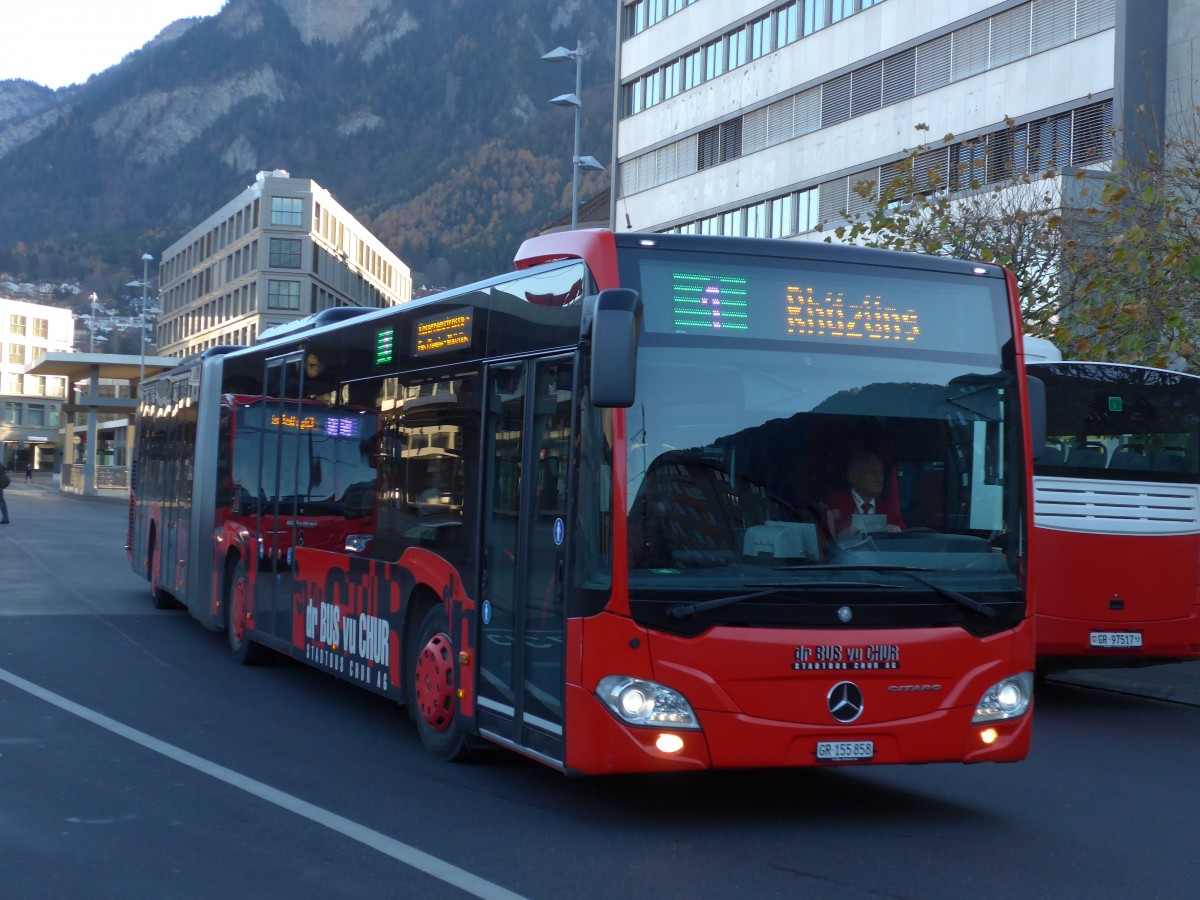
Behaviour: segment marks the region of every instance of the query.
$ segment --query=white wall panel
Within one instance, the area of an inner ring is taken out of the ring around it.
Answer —
[[[622,223],[627,210],[637,229],[649,229],[680,218],[696,218],[711,209],[741,204],[754,197],[797,185],[814,183],[835,172],[860,168],[885,157],[907,152],[922,143],[938,147],[946,134],[964,135],[978,130],[995,128],[1006,116],[1019,117],[1026,113],[1081,102],[1083,98],[1112,88],[1112,32],[1107,32],[1068,46],[959,82],[942,89],[699,172],[678,181],[618,200],[618,223]],[[1076,77],[1060,77],[1068,67],[1087,69],[1091,74],[1080,83]],[[1107,72],[1098,72],[1092,64],[1097,54],[1110,61]],[[920,121],[929,124],[929,132],[917,132],[913,126]],[[688,206],[689,198],[704,197],[702,206]],[[1061,73],[1057,78],[1048,77],[1042,70]]]

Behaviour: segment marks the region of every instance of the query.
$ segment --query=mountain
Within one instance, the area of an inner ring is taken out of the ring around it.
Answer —
[[[77,85],[56,91],[21,80],[0,81],[0,270],[29,279],[51,275],[115,282],[140,276],[140,255],[160,252],[252,182],[258,170],[281,168],[321,184],[413,268],[417,278],[448,285],[504,271],[522,238],[569,212],[573,114],[546,101],[575,90],[575,65],[540,60],[553,47],[584,44],[581,152],[607,161],[611,154],[616,3],[573,0],[229,0],[216,16],[178,21],[119,64]],[[581,200],[607,187],[607,174],[589,175],[581,188]]]

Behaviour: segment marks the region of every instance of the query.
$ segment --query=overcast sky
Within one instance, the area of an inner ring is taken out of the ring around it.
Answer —
[[[169,24],[181,18],[212,15],[220,10],[226,0],[0,0],[0,80],[21,78],[54,88],[84,82],[92,75],[119,63],[126,54],[143,46]]]

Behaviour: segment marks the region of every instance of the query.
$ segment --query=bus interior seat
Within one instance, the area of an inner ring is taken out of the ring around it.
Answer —
[[[1146,469],[1149,465],[1149,457],[1144,446],[1137,444],[1123,444],[1114,451],[1108,465],[1109,469]]]
[[[1087,442],[1072,448],[1067,461],[1069,465],[1096,468],[1105,468],[1107,461],[1107,451],[1103,444],[1095,442]]]
[[[1187,453],[1185,447],[1167,446],[1158,450],[1154,457],[1152,468],[1157,471],[1176,472],[1186,471],[1188,467]]]
[[[1062,465],[1066,462],[1067,454],[1067,449],[1063,441],[1055,439],[1047,439],[1044,448],[1042,456],[1038,463],[1045,465]]]

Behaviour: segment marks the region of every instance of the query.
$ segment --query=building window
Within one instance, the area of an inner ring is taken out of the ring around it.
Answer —
[[[302,205],[303,201],[299,198],[279,197],[271,197],[271,225],[280,225],[297,226],[301,224],[302,216]]]
[[[39,396],[45,396],[45,376],[33,375],[27,375],[25,378],[25,390],[27,393]]]
[[[49,320],[34,318],[34,332],[33,336],[36,338],[48,339],[49,331]]]
[[[296,281],[285,281],[269,280],[268,285],[268,309],[299,310],[300,283]]]
[[[28,426],[42,427],[47,424],[45,414],[45,406],[41,404],[29,404],[26,409],[26,420],[25,424]]]
[[[21,425],[21,407],[19,403],[13,402],[5,402],[3,423],[10,425]]]
[[[776,16],[776,47],[783,47],[798,40],[799,34],[799,15],[798,0],[777,11]]]
[[[15,315],[10,315],[10,325],[9,330],[11,334],[25,336],[27,325],[25,316]]]
[[[26,362],[26,346],[21,343],[9,343],[8,359],[9,363],[24,365]]]
[[[270,243],[270,266],[282,268],[301,268],[301,241],[297,239],[289,239],[271,238]]]
[[[803,34],[807,36],[826,26],[825,0],[804,0]]]

